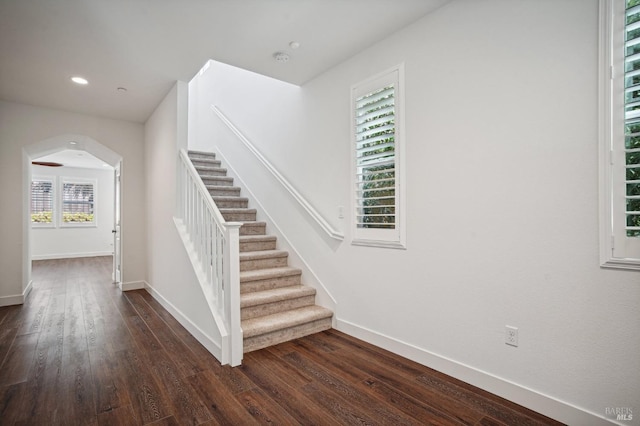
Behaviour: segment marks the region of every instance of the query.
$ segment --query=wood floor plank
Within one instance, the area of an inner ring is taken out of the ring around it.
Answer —
[[[131,398],[127,389],[126,383],[121,365],[122,361],[118,358],[111,344],[107,343],[106,344],[92,347],[89,352],[89,356],[93,381],[96,410],[98,414],[112,411],[118,408],[131,405]]]
[[[269,350],[264,350],[251,352],[245,355],[244,364],[245,366],[250,363],[256,363],[269,369],[269,371],[283,378],[285,378],[288,385],[295,388],[299,388],[312,381],[312,378],[304,374],[299,369],[291,368],[290,364],[278,357]]]
[[[87,425],[97,424],[94,390],[91,373],[90,361],[88,351],[73,351],[65,352],[63,356],[63,367],[62,377],[64,378],[62,390],[63,397],[58,398],[58,408],[61,420],[65,424],[71,424],[75,423]]]
[[[214,417],[208,411],[205,405],[201,400],[197,393],[187,381],[183,380],[174,362],[170,359],[170,355],[161,350],[154,354],[152,359],[153,371],[158,380],[159,384],[164,388],[167,398],[171,403],[173,408],[172,412],[174,417],[180,424],[187,425],[196,425],[209,420]]]
[[[485,416],[482,412],[440,393],[420,385],[412,374],[421,373],[419,369],[410,374],[403,369],[390,368],[388,364],[374,356],[368,351],[360,351],[346,347],[336,351],[338,357],[349,357],[352,367],[366,372],[376,379],[404,395],[413,397],[435,410],[448,416],[464,424],[473,424]]]
[[[242,371],[257,387],[261,389],[275,402],[288,412],[299,424],[312,425],[335,424],[339,422],[319,406],[314,403],[302,394],[299,387],[297,389],[295,382],[289,381],[290,375],[273,368],[269,363],[263,362],[264,358],[259,355],[249,353],[251,360],[240,367]],[[309,381],[305,381],[302,385],[306,385]]]
[[[13,424],[20,419],[23,413],[22,410],[22,403],[25,393],[26,383],[21,383],[5,386],[0,386],[0,415],[1,423],[5,423],[9,425]]]
[[[185,377],[190,376],[206,368],[207,363],[198,358],[184,342],[171,330],[160,316],[147,304],[145,300],[139,292],[129,292],[126,296],[141,317],[149,328],[154,331],[154,335],[161,345],[164,350],[169,354],[179,371],[180,377]],[[211,362],[209,358],[208,362]]]
[[[151,371],[150,366],[150,359],[143,354],[136,351],[120,351],[115,354],[122,362],[122,372],[125,376],[126,384],[134,411],[141,423],[149,423],[171,415],[170,404],[165,395],[165,390],[159,385]]]
[[[0,368],[0,386],[5,386],[24,382],[28,379],[29,373],[32,367],[39,335],[36,333],[17,335],[14,339],[5,358],[4,362]]]
[[[139,424],[136,418],[130,405],[125,405],[103,412],[99,413],[97,417],[98,424],[101,426],[114,426],[131,425],[135,425]]]
[[[384,382],[373,378],[365,379],[362,384],[356,384],[356,388],[365,387],[366,391],[375,393],[381,401],[396,408],[420,422],[421,424],[442,425],[453,426],[461,423],[457,420],[437,409],[417,399],[398,390]]]
[[[268,425],[276,424],[289,425],[297,424],[297,421],[285,410],[268,397],[264,391],[257,387],[240,393],[236,396],[241,402],[247,410],[259,424]]]
[[[187,378],[190,383],[217,422],[221,425],[257,425],[258,423],[249,413],[236,397],[234,393],[229,389],[209,370],[205,370]]]
[[[1,369],[9,352],[10,349],[14,343],[16,337],[18,333],[19,329],[18,327],[4,327],[0,326],[0,369]]]
[[[333,370],[331,371],[323,365],[320,365],[298,352],[294,352],[284,356],[285,359],[297,368],[309,374],[314,378],[314,382],[332,391],[348,401],[362,410],[369,412],[383,424],[419,424],[411,418],[409,418],[400,411],[391,406],[384,406],[380,404],[374,399],[365,394],[358,392],[344,380],[335,374],[341,373],[342,377],[345,372]]]
[[[492,418],[508,424],[516,424],[524,426],[543,424],[538,420],[533,418],[524,412],[514,410],[496,402],[476,392],[471,391],[450,381],[440,379],[431,375],[421,375],[416,379],[421,383],[443,394],[460,401],[481,411],[486,415]]]

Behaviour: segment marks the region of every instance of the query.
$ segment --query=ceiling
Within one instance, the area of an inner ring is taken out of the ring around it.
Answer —
[[[189,81],[209,58],[300,85],[444,4],[450,0],[0,0],[0,99],[123,120],[144,122],[177,80]],[[88,85],[80,86],[70,82],[70,76],[81,75],[90,81]],[[284,63],[274,61],[273,54],[277,51],[288,53],[291,59]],[[293,50],[289,45],[293,40],[301,46]]]
[[[86,168],[106,170],[113,170],[113,167],[110,166],[103,161],[89,153],[83,150],[66,149],[41,157],[35,158],[34,161],[43,162],[50,162],[59,163],[66,167]]]

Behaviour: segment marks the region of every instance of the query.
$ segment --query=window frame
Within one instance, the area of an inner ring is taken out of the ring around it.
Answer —
[[[350,103],[351,125],[350,133],[351,171],[351,227],[351,245],[399,249],[406,249],[406,213],[405,205],[406,201],[404,181],[405,171],[405,160],[404,89],[404,62],[351,86],[350,95]],[[358,173],[356,134],[356,100],[362,95],[385,87],[390,84],[394,84],[394,124],[395,200],[395,224],[394,229],[364,228],[359,228],[357,224],[357,212],[359,207],[357,199]]]
[[[626,19],[625,8],[626,0],[600,0],[599,51],[599,149],[600,173],[599,192],[600,214],[600,266],[606,268],[640,270],[640,237],[626,237],[626,215],[623,201],[626,194],[626,185],[624,181],[625,158],[624,109],[624,54],[623,50]]]
[[[57,228],[57,214],[56,201],[58,190],[56,183],[58,182],[55,176],[37,175],[33,175],[31,178],[30,190],[29,195],[29,214],[31,226],[34,228]],[[31,216],[33,213],[32,209],[33,197],[33,190],[32,186],[34,181],[45,181],[51,183],[51,194],[52,211],[51,222],[32,222]]]
[[[87,227],[97,227],[97,197],[97,180],[95,179],[60,176],[59,181],[59,195],[58,199],[59,203],[59,224],[60,228]],[[87,185],[88,184],[92,185],[93,203],[92,201],[93,219],[91,222],[64,222],[64,212],[65,202],[64,195],[65,193],[64,188],[65,184]]]

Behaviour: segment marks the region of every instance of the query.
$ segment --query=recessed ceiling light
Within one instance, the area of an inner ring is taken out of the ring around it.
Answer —
[[[84,78],[79,76],[73,76],[75,77],[71,77],[71,81],[72,81],[77,84],[82,85],[87,85],[89,81]]]
[[[118,87],[116,90],[119,92],[127,92],[127,89],[124,87]]]
[[[296,49],[300,47],[300,43],[296,41],[291,41],[289,44],[290,48],[292,49]]]
[[[77,145],[77,142],[75,141],[70,141],[69,144],[72,145]]]

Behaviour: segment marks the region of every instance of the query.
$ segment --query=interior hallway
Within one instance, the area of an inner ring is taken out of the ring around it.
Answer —
[[[0,307],[0,424],[127,425],[131,424],[184,425],[318,424],[380,424],[513,425],[558,424],[549,419],[505,400],[334,330],[329,331],[247,354],[241,367],[224,367],[144,290],[121,293],[111,282],[111,257],[35,261],[33,265],[33,291],[23,306]]]

